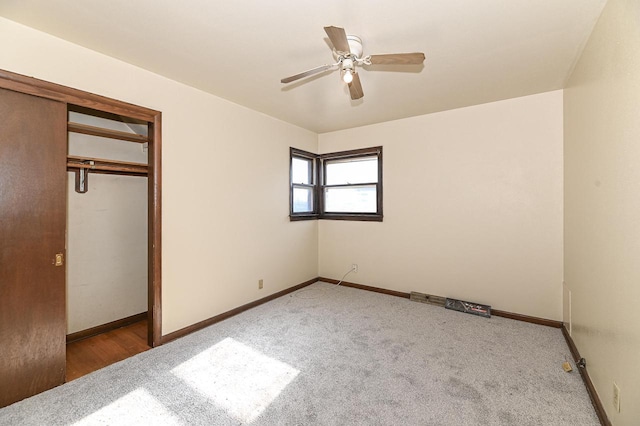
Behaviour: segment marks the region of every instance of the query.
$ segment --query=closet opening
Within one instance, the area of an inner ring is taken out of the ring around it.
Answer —
[[[67,185],[67,216],[66,303],[67,319],[66,382],[151,348],[152,342],[148,342],[151,324],[148,320],[149,280],[148,222],[149,218],[149,137],[153,130],[151,122],[68,104]]]
[[[161,112],[151,109],[4,70],[0,71],[0,180],[0,239],[3,243],[0,259],[0,332],[4,357],[0,357],[0,408],[64,383],[67,366],[67,338],[82,343],[94,338],[105,342],[107,334],[133,328],[129,334],[120,335],[120,346],[134,352],[162,344],[161,293]],[[103,358],[111,349],[90,345],[95,358]],[[115,179],[127,182],[118,193]],[[109,222],[123,225],[109,231]],[[123,296],[122,288],[136,293]],[[134,324],[103,333],[129,323]]]

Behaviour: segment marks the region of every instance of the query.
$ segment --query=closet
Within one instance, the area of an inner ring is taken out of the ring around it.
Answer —
[[[136,288],[132,303],[123,312],[147,310],[149,346],[157,346],[161,341],[160,219],[161,207],[160,151],[161,119],[160,112],[47,82],[0,70],[0,232],[0,408],[63,383],[65,376],[66,329],[80,328],[120,315],[122,306],[111,306],[101,313],[98,304],[77,315],[93,296],[104,301],[105,295],[88,285],[89,263],[110,266],[119,251],[118,240],[110,241],[113,252],[98,251],[96,260],[82,259],[80,255],[94,238],[102,240],[115,237],[102,229],[72,225],[68,222],[83,211],[117,210],[85,203],[85,207],[67,209],[67,195],[70,203],[90,197],[93,177],[101,187],[109,186],[100,180],[100,174],[143,180],[146,194],[146,221],[138,215],[131,233],[146,234],[147,242],[146,253],[133,259],[133,268],[110,280],[124,286],[128,275],[135,275],[134,281],[147,280],[147,289]],[[143,152],[143,146],[147,146],[148,161],[130,161],[133,150],[121,144],[123,140]],[[140,198],[140,180],[128,198]],[[92,147],[88,140],[74,139],[73,135],[88,135],[96,145]],[[68,276],[75,281],[78,289],[67,289]],[[69,302],[74,311],[70,317],[67,307],[67,298],[76,298]],[[100,120],[119,124],[99,126]],[[113,140],[115,145],[107,146],[105,140]],[[126,240],[126,228],[119,233]],[[105,275],[100,271],[95,271],[96,276]],[[116,214],[127,214],[126,209]],[[106,149],[108,155],[99,155]],[[137,250],[141,252],[138,238]]]
[[[147,133],[147,124],[140,121],[70,106],[68,115],[67,188],[67,320],[67,343],[125,325],[129,322],[138,322],[147,309]]]

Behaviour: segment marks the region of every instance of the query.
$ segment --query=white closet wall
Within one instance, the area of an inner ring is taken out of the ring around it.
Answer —
[[[75,193],[75,174],[68,171],[67,275],[67,334],[73,333],[147,311],[147,177],[124,176],[90,173],[88,180],[88,192],[83,194]],[[147,155],[141,144],[74,133],[69,133],[69,154],[98,158],[147,163]],[[126,124],[71,112],[70,121],[116,130],[133,132]],[[133,126],[138,134],[142,127]]]

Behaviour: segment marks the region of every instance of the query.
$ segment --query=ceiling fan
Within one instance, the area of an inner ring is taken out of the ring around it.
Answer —
[[[334,47],[333,52],[337,62],[333,64],[323,65],[283,79],[282,78],[281,83],[289,83],[331,69],[340,69],[343,81],[348,84],[351,99],[356,100],[362,98],[364,94],[356,67],[364,65],[415,65],[423,63],[425,59],[425,54],[420,52],[412,53],[407,53],[372,55],[363,56],[362,40],[358,37],[353,35],[347,35],[344,29],[339,27],[329,26],[330,27],[323,27]]]

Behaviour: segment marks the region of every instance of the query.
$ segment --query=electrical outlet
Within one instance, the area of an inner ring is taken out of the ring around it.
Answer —
[[[263,289],[263,279],[259,279],[258,284],[258,289]]]
[[[619,414],[620,410],[620,390],[617,384],[614,381],[613,386],[613,404],[615,409]]]
[[[358,273],[358,265],[354,263],[353,265],[352,263],[352,269],[354,273]]]

